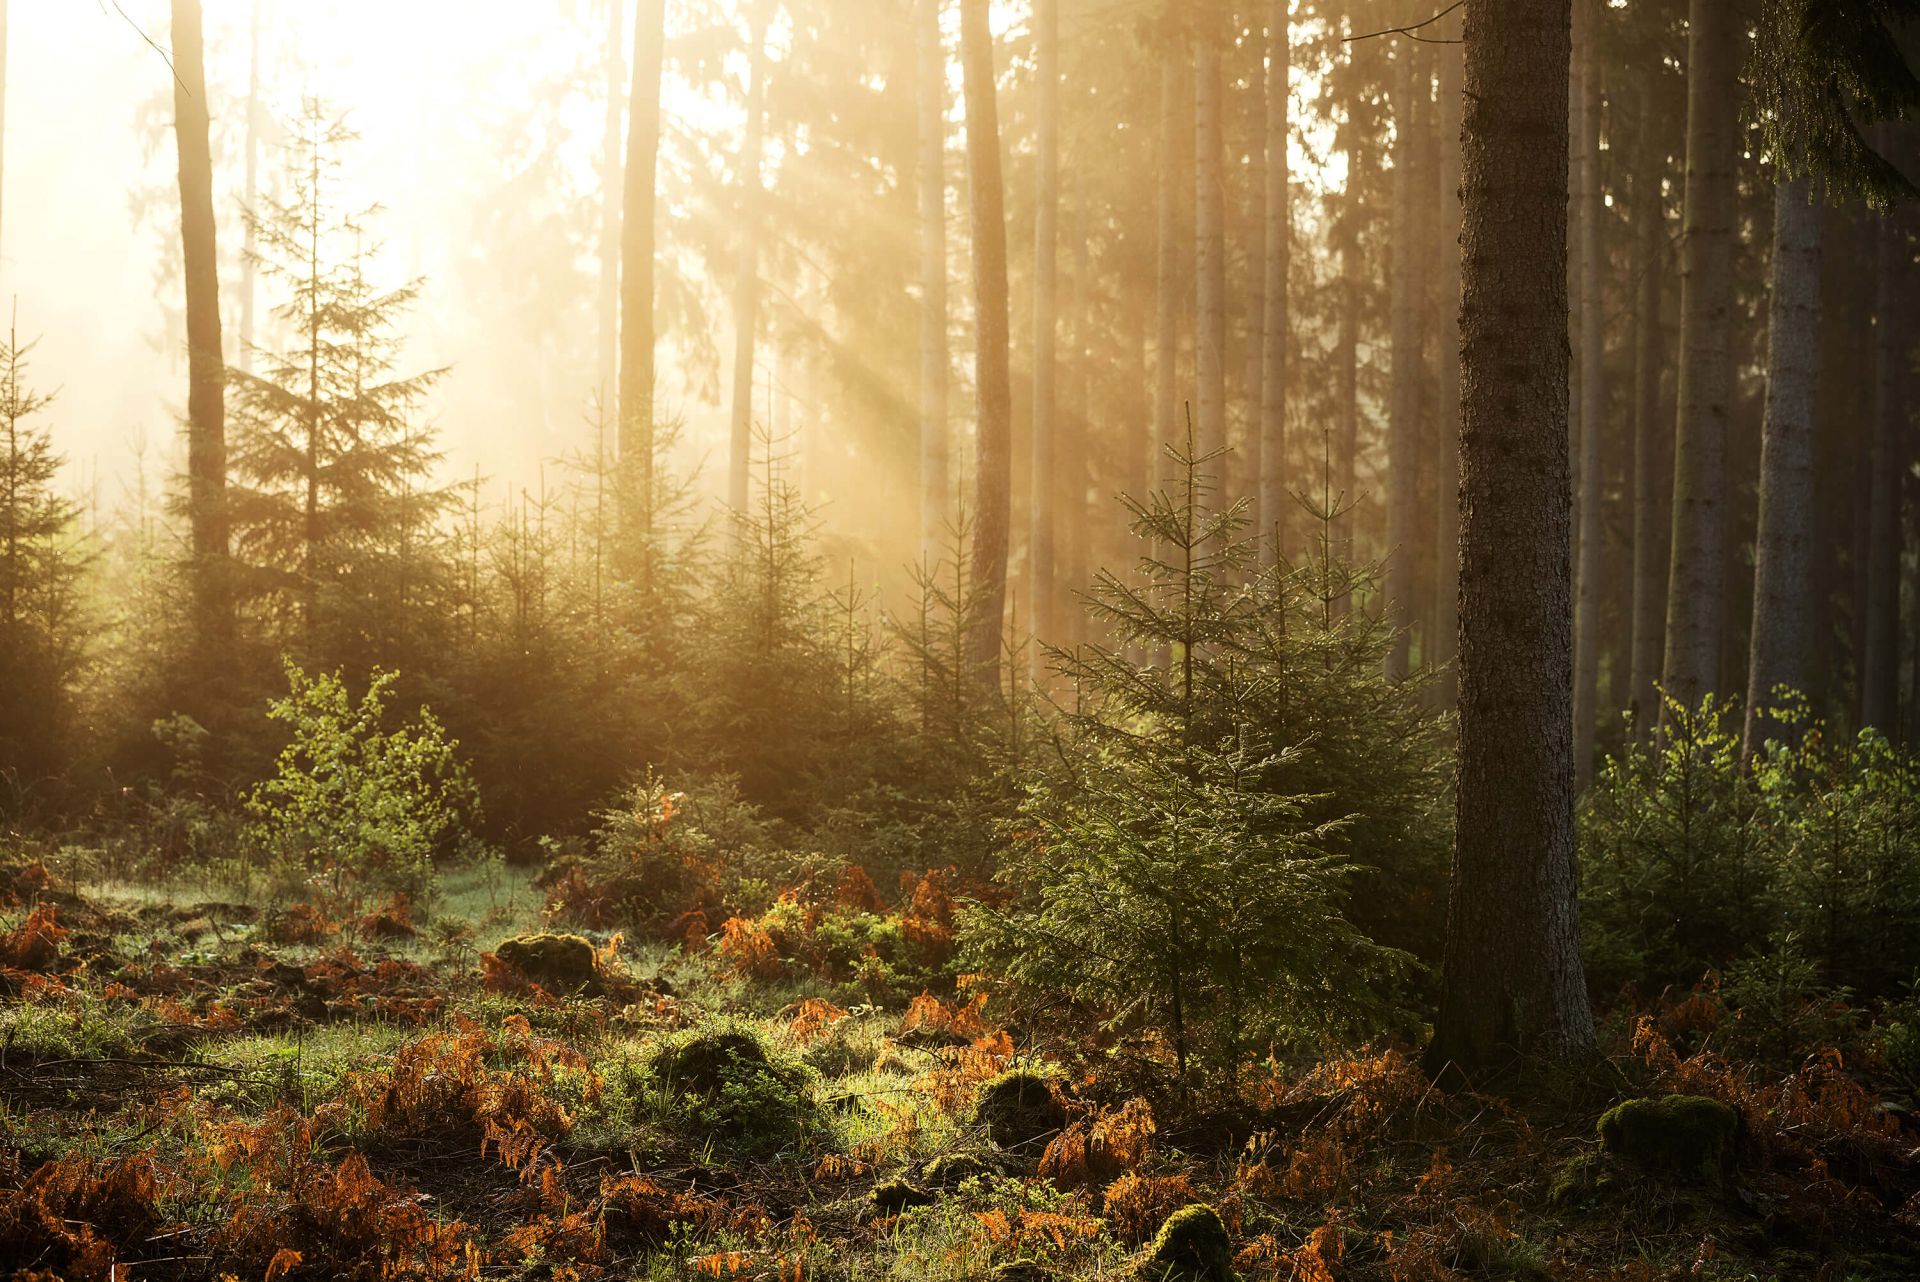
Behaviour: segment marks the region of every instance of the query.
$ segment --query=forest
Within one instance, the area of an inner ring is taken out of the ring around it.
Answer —
[[[638,1281],[1897,1282],[1920,1272],[1920,0],[283,0],[0,0],[0,1202],[0,1274],[23,1282]]]

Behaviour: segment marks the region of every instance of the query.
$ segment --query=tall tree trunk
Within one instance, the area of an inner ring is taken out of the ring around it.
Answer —
[[[1071,340],[1064,372],[1067,390],[1067,412],[1059,419],[1057,460],[1060,548],[1066,590],[1061,595],[1063,615],[1059,628],[1063,644],[1078,644],[1085,639],[1087,617],[1072,595],[1085,589],[1090,578],[1089,555],[1090,536],[1099,515],[1088,510],[1091,431],[1091,274],[1090,251],[1091,219],[1084,165],[1075,170]]]
[[[256,334],[256,231],[252,216],[257,204],[257,176],[259,141],[261,126],[259,61],[261,24],[261,0],[254,0],[251,8],[248,93],[245,119],[243,208],[247,213],[243,234],[241,318],[237,363],[242,372],[250,373]]]
[[[1907,450],[1901,438],[1905,421],[1904,374],[1907,358],[1904,312],[1909,275],[1906,240],[1895,216],[1887,213],[1878,220],[1877,296],[1874,325],[1874,392],[1870,466],[1864,658],[1861,679],[1861,726],[1877,728],[1890,737],[1895,733],[1899,694],[1899,568],[1902,551],[1899,478],[1907,462]]]
[[[188,427],[188,481],[197,631],[207,643],[223,644],[231,629],[231,613],[225,589],[230,534],[226,507],[225,376],[219,307],[216,237],[200,0],[172,0],[172,33],[179,188],[181,204],[189,372]]]
[[[1042,641],[1057,641],[1055,504],[1057,499],[1056,385],[1057,367],[1057,231],[1059,200],[1058,159],[1058,0],[1034,0],[1032,14],[1036,87],[1036,174],[1035,242],[1029,558],[1029,625]],[[1037,645],[1029,650],[1033,677],[1038,678],[1046,669],[1045,651]]]
[[[1751,629],[1744,748],[1750,757],[1780,725],[1762,714],[1781,685],[1804,693],[1814,608],[1810,576],[1814,507],[1814,444],[1821,296],[1823,210],[1812,201],[1806,180],[1780,183],[1776,190],[1766,398],[1761,452],[1753,614]]]
[[[1596,46],[1597,6],[1605,0],[1573,0],[1573,37],[1578,69],[1575,152],[1578,178],[1573,225],[1578,228],[1579,390],[1580,395],[1575,593],[1575,676],[1573,744],[1577,788],[1583,790],[1592,780],[1600,662],[1601,526],[1601,447],[1604,405],[1604,300],[1602,295],[1603,247],[1602,233],[1606,210],[1600,167],[1601,102],[1600,63]]]
[[[1169,31],[1165,38],[1161,64],[1160,136],[1158,142],[1159,171],[1165,178],[1157,184],[1157,238],[1156,379],[1155,389],[1154,440],[1150,443],[1152,463],[1149,477],[1158,479],[1160,450],[1180,438],[1178,423],[1178,320],[1181,298],[1179,201],[1174,179],[1180,160],[1182,65],[1175,36]],[[1180,0],[1168,0],[1170,7]]]
[[[1665,351],[1662,328],[1662,306],[1667,246],[1667,220],[1662,184],[1666,158],[1658,142],[1658,114],[1650,87],[1641,108],[1634,195],[1636,300],[1634,310],[1633,464],[1634,474],[1632,611],[1629,668],[1629,697],[1635,735],[1642,737],[1661,720],[1657,690],[1664,640],[1670,523],[1668,504],[1672,470],[1667,448],[1671,422],[1661,416],[1661,385]]]
[[[1668,595],[1664,684],[1668,693],[1690,707],[1718,686],[1724,619],[1727,524],[1726,443],[1731,404],[1733,364],[1731,341],[1736,190],[1738,75],[1744,26],[1735,0],[1690,0],[1687,66],[1688,93],[1678,420],[1674,462],[1673,527]]]
[[[623,52],[625,0],[606,0],[608,12],[607,43],[604,56],[606,97],[601,166],[602,213],[599,245],[598,344],[598,393],[602,407],[612,408],[619,371],[621,206],[615,195],[620,190],[623,117],[622,91],[625,79],[625,61]]]
[[[1265,155],[1265,248],[1264,311],[1260,347],[1257,491],[1264,564],[1277,565],[1291,547],[1287,537],[1290,504],[1287,492],[1286,427],[1291,215],[1290,196],[1290,43],[1289,0],[1270,0],[1267,38]]]
[[[1414,230],[1420,199],[1415,185],[1414,164],[1419,115],[1416,95],[1420,82],[1412,42],[1403,42],[1395,51],[1392,99],[1394,121],[1389,325],[1391,372],[1388,431],[1386,613],[1395,630],[1386,666],[1388,680],[1403,681],[1409,673],[1416,551],[1414,518],[1417,499],[1416,423],[1422,366],[1417,315],[1417,265],[1423,257]]]
[[[1263,465],[1261,425],[1265,353],[1264,330],[1267,245],[1268,93],[1267,61],[1271,50],[1261,11],[1249,10],[1240,19],[1255,60],[1247,76],[1241,112],[1246,120],[1245,166],[1235,156],[1230,168],[1244,176],[1246,203],[1244,217],[1238,220],[1244,262],[1238,274],[1242,328],[1239,430],[1227,494],[1245,501],[1249,536],[1253,538],[1256,556],[1263,557],[1273,531],[1262,501],[1260,481]],[[1229,440],[1235,431],[1229,424]]]
[[[6,139],[5,117],[6,95],[8,4],[8,0],[0,0],[0,215],[4,214],[4,159]],[[4,238],[0,235],[0,261],[4,261]],[[0,217],[0,228],[5,224]]]
[[[1222,87],[1221,23],[1209,0],[1196,4],[1198,28],[1195,37],[1195,144],[1196,360],[1198,447],[1203,456],[1223,451],[1226,446],[1226,348],[1227,336]],[[1212,479],[1223,487],[1229,465],[1223,456],[1206,468]]]
[[[732,382],[728,503],[737,514],[747,511],[753,423],[754,370],[760,293],[759,266],[763,195],[762,171],[765,125],[766,34],[772,0],[756,0],[750,15],[750,65],[742,159],[741,240],[733,300],[735,343]]]
[[[1528,1053],[1572,1057],[1590,1051],[1595,1033],[1580,960],[1571,745],[1570,500],[1567,457],[1568,335],[1566,255],[1569,29],[1567,0],[1470,0],[1466,8],[1463,173],[1461,688],[1456,835],[1440,1007],[1428,1066],[1480,1074]]]
[[[1011,434],[1011,395],[1009,365],[1009,311],[1005,215],[990,0],[961,0],[961,49],[967,132],[976,323],[975,363],[978,410],[974,534],[971,552],[971,578],[978,600],[970,623],[969,656],[976,678],[992,693],[1000,690],[1001,631],[1005,610],[1010,504]]]
[[[1439,112],[1441,120],[1440,188],[1442,241],[1439,262],[1442,285],[1443,313],[1436,412],[1438,486],[1436,542],[1436,608],[1431,660],[1439,670],[1439,699],[1442,707],[1451,708],[1457,699],[1457,673],[1452,663],[1457,651],[1458,606],[1460,363],[1456,329],[1461,301],[1460,221],[1460,147],[1463,63],[1457,51],[1443,48],[1439,53]]]
[[[661,130],[661,88],[666,0],[639,0],[636,11],[623,188],[620,277],[620,395],[618,441],[622,466],[640,510],[628,524],[644,541],[652,539],[655,451],[655,308],[657,164]],[[652,563],[643,541],[643,569]]]
[[[1335,490],[1328,500],[1335,512],[1327,533],[1336,540],[1340,558],[1358,560],[1357,517],[1358,505],[1357,492],[1360,424],[1359,387],[1360,273],[1362,269],[1357,231],[1349,225],[1340,253],[1339,309],[1335,348],[1335,374],[1339,411],[1338,437],[1331,469]],[[1336,612],[1345,613],[1351,606],[1350,594],[1342,593],[1333,603]],[[1341,218],[1349,220],[1356,216],[1349,210]]]
[[[918,0],[918,64],[920,244],[921,260],[920,480],[921,550],[924,561],[931,566],[944,546],[949,501],[950,452],[947,429],[949,366],[947,323],[946,164],[947,65],[940,24],[942,0]]]

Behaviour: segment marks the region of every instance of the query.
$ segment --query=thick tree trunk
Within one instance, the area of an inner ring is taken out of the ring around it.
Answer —
[[[1289,0],[1270,0],[1267,39],[1265,154],[1265,246],[1264,313],[1261,332],[1256,484],[1265,564],[1277,565],[1292,547],[1287,536],[1292,505],[1287,492],[1286,428],[1291,216],[1289,134],[1290,57]]]
[[[1634,504],[1633,509],[1633,566],[1629,696],[1636,736],[1644,737],[1661,720],[1657,689],[1664,643],[1672,468],[1668,453],[1670,422],[1661,416],[1661,385],[1665,356],[1662,326],[1662,305],[1667,249],[1667,218],[1661,185],[1666,159],[1657,144],[1658,128],[1655,106],[1650,100],[1642,105],[1635,190],[1635,269],[1633,427]]]
[[[1457,653],[1458,605],[1460,367],[1457,322],[1461,302],[1460,219],[1460,146],[1463,64],[1457,51],[1445,48],[1439,52],[1439,111],[1441,120],[1440,191],[1442,231],[1439,264],[1442,286],[1442,340],[1439,346],[1436,418],[1438,484],[1436,541],[1436,609],[1431,661],[1439,668],[1439,698],[1442,707],[1453,707],[1457,698],[1457,673],[1451,662]]]
[[[762,172],[765,124],[766,37],[771,0],[756,0],[750,18],[750,65],[742,159],[741,240],[732,307],[735,335],[731,398],[728,502],[734,513],[746,512],[752,459],[754,373],[760,293],[759,267],[763,196]]]
[[[171,12],[179,188],[181,204],[189,371],[188,428],[188,487],[197,629],[207,642],[223,642],[230,632],[231,614],[225,589],[230,530],[226,508],[225,375],[221,331],[208,107],[204,69],[200,0],[173,0]]]
[[[961,0],[961,48],[967,131],[976,322],[975,365],[978,408],[975,498],[976,512],[971,553],[971,578],[976,597],[974,616],[970,621],[969,658],[979,683],[997,694],[1000,688],[1001,631],[1005,609],[1010,504],[1011,398],[1009,367],[1009,312],[1005,216],[993,46],[989,17],[991,0]]]
[[[1390,681],[1403,681],[1409,673],[1413,614],[1418,464],[1416,438],[1422,365],[1417,310],[1419,264],[1424,258],[1414,230],[1421,199],[1415,182],[1414,159],[1419,122],[1417,59],[1411,44],[1404,41],[1395,52],[1392,108],[1394,119],[1389,326],[1391,373],[1388,429],[1386,613],[1396,631],[1385,667]]]
[[[941,0],[918,0],[919,179],[921,274],[920,461],[921,553],[927,565],[935,563],[945,543],[950,496],[950,452],[947,428],[949,365],[947,322],[946,159],[947,65],[940,26]]]
[[[1580,395],[1575,593],[1575,679],[1573,741],[1577,788],[1584,790],[1592,780],[1600,662],[1601,526],[1601,448],[1604,400],[1603,224],[1607,214],[1600,169],[1601,98],[1600,65],[1596,47],[1597,6],[1605,0],[1573,0],[1573,37],[1578,64],[1575,154],[1578,178],[1573,225],[1578,228],[1579,390]]]
[[[1475,1074],[1502,1067],[1515,1055],[1577,1056],[1590,1050],[1595,1034],[1580,961],[1571,738],[1570,500],[1567,456],[1568,320],[1566,291],[1568,0],[1470,0],[1467,7],[1463,168],[1461,695],[1456,837],[1441,1003],[1428,1065]]]
[[[1198,446],[1203,457],[1226,448],[1226,347],[1227,337],[1221,33],[1207,3],[1201,3],[1195,42],[1195,141],[1196,361]],[[1204,469],[1222,487],[1229,467],[1225,458],[1218,458]]]
[[[1747,692],[1744,750],[1750,757],[1781,725],[1761,713],[1773,702],[1775,688],[1785,686],[1804,693],[1814,611],[1810,576],[1814,505],[1814,444],[1822,274],[1822,210],[1811,198],[1806,180],[1782,183],[1776,189],[1766,400],[1760,468],[1755,577]]]
[[[1735,0],[1690,0],[1687,69],[1688,93],[1678,420],[1674,464],[1673,523],[1663,680],[1668,694],[1691,706],[1718,687],[1724,622],[1727,525],[1726,444],[1732,393],[1733,252],[1736,233],[1736,189],[1738,76],[1745,27]]]
[[[655,430],[655,215],[657,199],[657,162],[661,131],[661,77],[663,60],[665,0],[639,0],[636,12],[623,189],[620,278],[620,356],[619,453],[641,510],[633,524],[644,538],[651,536]]]
[[[598,393],[602,406],[611,409],[616,396],[619,364],[619,299],[621,224],[621,206],[615,195],[620,189],[623,116],[622,91],[626,72],[623,52],[625,0],[606,0],[608,12],[607,46],[605,52],[606,96],[601,167],[602,214],[599,246],[598,343]]]
[[[1036,173],[1035,242],[1029,556],[1029,625],[1038,639],[1058,641],[1055,524],[1057,442],[1056,415],[1059,184],[1058,179],[1058,0],[1034,0],[1032,15],[1036,82]],[[1044,673],[1047,660],[1043,647],[1030,647],[1032,674],[1037,678]]]
[[[1883,215],[1878,222],[1877,296],[1874,325],[1874,392],[1870,463],[1864,656],[1861,677],[1861,726],[1877,728],[1890,737],[1895,734],[1899,695],[1899,579],[1902,542],[1900,519],[1900,477],[1909,456],[1901,437],[1905,423],[1904,372],[1907,360],[1905,318],[1908,255],[1903,232],[1892,215]]]

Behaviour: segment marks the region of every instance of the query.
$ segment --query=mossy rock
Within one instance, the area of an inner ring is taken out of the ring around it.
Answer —
[[[971,1152],[958,1152],[936,1156],[927,1160],[917,1170],[917,1180],[928,1188],[943,1190],[956,1189],[970,1179],[983,1179],[1017,1174],[1017,1164],[1003,1157],[995,1158]]]
[[[728,1082],[744,1074],[755,1075],[762,1073],[787,1080],[799,1076],[790,1066],[777,1065],[765,1044],[749,1032],[730,1027],[700,1032],[664,1049],[653,1063],[654,1075],[680,1092],[708,1095],[719,1094]]]
[[[752,1031],[738,1026],[723,1025],[698,1029],[671,1041],[655,1056],[649,1072],[672,1102],[679,1126],[707,1139],[717,1139],[736,1152],[754,1157],[802,1149],[822,1131],[813,1092],[815,1077],[806,1067],[773,1053]]]
[[[1730,1168],[1741,1118],[1729,1105],[1708,1097],[1693,1095],[1669,1095],[1659,1098],[1630,1099],[1617,1105],[1600,1118],[1596,1129],[1606,1151],[1644,1168],[1687,1180],[1713,1184]]]
[[[1142,1282],[1239,1282],[1232,1264],[1233,1253],[1230,1235],[1218,1212],[1210,1205],[1195,1202],[1179,1209],[1166,1219],[1152,1242],[1130,1267],[1128,1275]]]
[[[590,941],[580,935],[541,932],[514,937],[503,941],[494,951],[498,957],[532,982],[553,993],[576,993],[596,985],[598,979],[594,948]]]
[[[1575,1155],[1557,1168],[1550,1180],[1548,1198],[1552,1205],[1564,1207],[1578,1206],[1611,1193],[1619,1183],[1614,1163],[1604,1153],[1587,1151]]]
[[[914,1208],[933,1204],[937,1199],[934,1193],[919,1185],[903,1174],[877,1184],[869,1191],[864,1217],[870,1221],[892,1217]]]
[[[989,1276],[992,1282],[1054,1282],[1067,1276],[1052,1268],[1033,1260],[1014,1260],[1000,1263]]]
[[[974,1123],[984,1129],[989,1139],[1000,1148],[1011,1150],[1033,1150],[1036,1157],[1040,1147],[1066,1124],[1065,1110],[1055,1093],[1052,1079],[1031,1070],[1015,1069],[1004,1073],[981,1086],[975,1105]]]

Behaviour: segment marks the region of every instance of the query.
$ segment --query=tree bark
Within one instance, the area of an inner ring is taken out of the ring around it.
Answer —
[[[1386,665],[1387,678],[1398,683],[1409,675],[1415,562],[1415,521],[1418,469],[1416,439],[1422,359],[1416,310],[1418,266],[1423,257],[1414,230],[1419,203],[1413,164],[1419,124],[1417,61],[1410,41],[1396,49],[1392,97],[1394,125],[1390,246],[1389,331],[1391,370],[1388,429],[1386,614],[1395,631]]]
[[[961,0],[961,47],[967,131],[976,318],[975,370],[978,407],[975,497],[977,511],[971,553],[971,579],[977,598],[969,633],[969,657],[977,681],[997,695],[1000,689],[1001,631],[1005,609],[1010,504],[1011,398],[1009,367],[1009,311],[1005,217],[990,0]]]
[[[1475,1075],[1501,1067],[1516,1055],[1576,1056],[1590,1051],[1595,1035],[1580,962],[1571,737],[1570,500],[1567,457],[1568,325],[1566,286],[1569,12],[1567,0],[1469,0],[1466,10],[1463,175],[1461,694],[1456,836],[1441,1002],[1428,1066]]]
[[[1226,449],[1226,348],[1227,336],[1221,34],[1208,0],[1196,5],[1199,25],[1195,39],[1195,140],[1196,361],[1198,446],[1202,456],[1217,454]],[[1209,464],[1208,473],[1216,484],[1224,483],[1228,462],[1222,457]]]
[[[260,123],[259,90],[260,86],[259,63],[261,20],[261,0],[254,0],[251,8],[248,93],[245,119],[243,208],[248,214],[243,233],[241,323],[236,363],[243,373],[251,373],[256,330],[256,230],[251,217],[257,205],[257,175]]]
[[[1661,719],[1657,689],[1664,642],[1672,469],[1667,447],[1670,423],[1661,417],[1661,383],[1665,354],[1662,313],[1667,234],[1665,199],[1661,189],[1666,159],[1658,144],[1657,110],[1649,90],[1639,126],[1638,165],[1634,176],[1636,225],[1634,339],[1633,444],[1634,483],[1632,612],[1629,669],[1629,696],[1635,734],[1643,738]]]
[[[1036,160],[1035,255],[1033,312],[1033,352],[1029,556],[1029,625],[1038,639],[1057,642],[1055,503],[1057,498],[1056,415],[1059,179],[1058,168],[1058,0],[1034,0],[1032,14],[1036,88]],[[1036,679],[1046,671],[1046,652],[1038,645],[1030,648],[1031,673]]]
[[[1457,653],[1458,605],[1460,367],[1457,324],[1461,300],[1460,144],[1463,64],[1458,53],[1445,48],[1439,52],[1439,109],[1442,124],[1440,186],[1442,240],[1440,264],[1443,306],[1436,413],[1438,488],[1436,542],[1436,608],[1431,660],[1439,670],[1439,700],[1441,707],[1452,708],[1457,700],[1457,673],[1452,662]]]
[[[1762,714],[1782,686],[1805,693],[1813,609],[1810,575],[1814,508],[1814,440],[1821,308],[1822,210],[1813,200],[1806,180],[1779,183],[1776,190],[1766,398],[1761,453],[1754,595],[1743,749],[1749,757],[1783,726]]]
[[[918,0],[919,177],[921,276],[920,463],[921,556],[930,567],[945,544],[949,494],[950,453],[947,430],[949,363],[947,325],[946,160],[947,65],[940,24],[941,0]]]
[[[221,331],[208,107],[204,66],[200,0],[173,0],[171,11],[179,188],[181,205],[189,374],[188,423],[188,491],[198,632],[208,643],[223,644],[230,633],[231,613],[225,589],[230,525],[226,508],[225,373]]]
[[[771,0],[756,0],[750,16],[750,65],[742,159],[741,217],[742,232],[733,301],[735,347],[732,374],[728,502],[734,513],[747,511],[752,446],[754,371],[760,294],[759,267],[763,196],[762,171],[765,125],[766,36]]]
[[[655,217],[657,198],[657,163],[661,131],[661,78],[663,61],[665,0],[640,0],[636,9],[623,193],[620,277],[620,361],[619,452],[641,508],[636,526],[643,537],[651,536],[655,427]]]
[[[1090,360],[1091,290],[1090,236],[1091,224],[1085,167],[1078,167],[1075,174],[1071,339],[1063,371],[1067,388],[1067,411],[1059,418],[1056,462],[1061,559],[1066,587],[1061,594],[1059,629],[1063,644],[1076,645],[1085,640],[1086,613],[1076,606],[1074,595],[1088,585],[1090,532],[1096,523],[1096,514],[1088,510],[1089,470],[1089,442],[1092,429]]]
[[[1180,161],[1180,101],[1182,89],[1182,68],[1175,37],[1169,30],[1162,55],[1159,154],[1159,168],[1164,180],[1157,183],[1157,264],[1155,438],[1150,444],[1150,478],[1157,480],[1161,449],[1177,440],[1179,313],[1181,298],[1179,203],[1174,180]]]
[[[1877,236],[1877,284],[1874,329],[1874,392],[1870,463],[1864,658],[1861,677],[1861,726],[1876,728],[1891,737],[1895,734],[1899,695],[1899,580],[1902,539],[1900,520],[1900,477],[1908,458],[1901,438],[1905,420],[1903,372],[1907,361],[1905,315],[1908,256],[1903,233],[1892,213],[1879,217]]]
[[[1574,226],[1578,227],[1579,389],[1580,394],[1575,599],[1575,676],[1573,744],[1577,788],[1583,791],[1592,780],[1600,658],[1599,606],[1601,590],[1601,446],[1604,404],[1604,320],[1602,236],[1606,207],[1600,176],[1601,86],[1595,35],[1597,0],[1573,0],[1573,37],[1578,68],[1575,154],[1578,182],[1574,197]]]
[[[598,393],[602,407],[611,407],[616,396],[619,365],[621,206],[615,195],[620,189],[623,116],[621,95],[625,74],[623,51],[625,0],[606,0],[608,11],[607,47],[605,51],[606,97],[601,166],[602,212],[599,247],[598,342]]]
[[[1678,415],[1674,466],[1673,527],[1668,595],[1664,684],[1669,695],[1690,706],[1718,687],[1724,623],[1727,524],[1726,443],[1732,396],[1733,251],[1736,232],[1736,189],[1738,76],[1744,28],[1735,0],[1692,0],[1689,7],[1687,140]]]
[[[1288,552],[1289,498],[1287,491],[1286,427],[1291,215],[1290,196],[1290,56],[1289,0],[1270,0],[1268,18],[1265,145],[1266,153],[1264,311],[1260,347],[1260,360],[1257,491],[1265,565],[1277,565]]]

